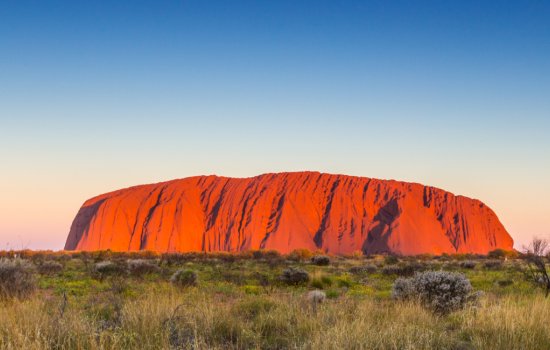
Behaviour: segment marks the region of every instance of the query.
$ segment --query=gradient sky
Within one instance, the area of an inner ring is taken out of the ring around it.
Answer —
[[[479,199],[493,208],[520,248],[533,236],[550,236],[550,1],[179,1],[41,1],[9,0],[0,2],[0,249],[62,249],[71,221],[86,198],[122,187],[203,174],[251,176],[267,172],[308,170],[420,182]]]

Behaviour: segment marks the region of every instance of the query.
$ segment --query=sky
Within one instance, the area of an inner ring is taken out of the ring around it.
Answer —
[[[550,238],[550,1],[285,1],[45,1],[9,0],[0,2],[0,249],[62,249],[73,218],[83,201],[96,195],[133,185],[206,174],[245,177],[271,172],[308,170],[423,183],[483,201],[495,211],[515,241],[516,249],[526,245],[533,236]]]

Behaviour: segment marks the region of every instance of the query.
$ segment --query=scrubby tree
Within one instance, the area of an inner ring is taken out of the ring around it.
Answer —
[[[527,273],[530,280],[544,289],[546,298],[550,293],[550,277],[546,265],[547,256],[550,252],[548,239],[534,238],[529,246],[525,250],[525,261],[527,262],[528,268]]]

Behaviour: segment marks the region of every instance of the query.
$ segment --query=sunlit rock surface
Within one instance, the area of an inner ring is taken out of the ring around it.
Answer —
[[[361,251],[365,253],[379,253],[388,252],[406,255],[429,253],[486,253],[497,248],[512,249],[513,241],[493,211],[478,200],[452,194],[443,190],[413,183],[310,172],[259,175],[251,178],[232,178],[213,176],[200,176],[160,183],[133,187],[101,195],[85,202],[73,222],[65,246],[66,250],[101,250],[126,251],[149,250],[162,252],[213,251],[237,251],[263,249],[273,249],[285,253],[300,248],[325,251],[334,254],[345,254]]]

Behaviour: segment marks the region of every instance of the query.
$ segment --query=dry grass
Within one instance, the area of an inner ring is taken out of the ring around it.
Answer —
[[[471,309],[456,316],[463,333],[470,338],[476,349],[550,349],[550,299],[545,298],[541,295],[534,295],[529,297],[510,297],[489,301],[485,299],[478,310]]]
[[[286,257],[276,254],[255,252],[248,255],[173,254],[169,255],[117,254],[105,252],[56,255],[48,253],[38,254],[25,253],[23,258],[38,267],[50,260],[58,261],[64,268],[56,273],[39,274],[32,272],[34,293],[24,293],[21,298],[4,298],[0,302],[0,349],[452,349],[457,350],[480,349],[550,349],[550,301],[524,277],[524,264],[519,260],[506,261],[499,269],[484,268],[485,258],[467,256],[463,258],[477,262],[475,268],[462,268],[457,259],[432,259],[428,257],[419,261],[431,270],[445,269],[465,273],[475,289],[486,292],[479,303],[448,315],[438,316],[414,302],[398,302],[390,298],[391,288],[397,276],[382,274],[381,269],[387,259],[396,266],[418,264],[414,259],[375,257],[332,257],[329,266],[315,266],[303,252]],[[128,259],[146,259],[159,268],[137,275],[124,273],[95,278],[95,266],[103,261],[111,261],[124,268]],[[282,272],[291,267],[302,269],[311,276],[310,282],[297,285],[283,283],[279,278]],[[198,277],[196,285],[180,288],[170,283],[170,276],[180,269],[194,271]],[[328,298],[315,309],[307,295],[313,289],[322,289]],[[366,268],[349,273],[352,267],[370,266]]]
[[[320,304],[315,316],[302,295],[288,293],[271,295],[230,297],[203,293],[198,289],[183,291],[168,289],[161,294],[149,293],[124,302],[119,323],[107,324],[99,317],[92,317],[77,305],[70,304],[63,316],[58,310],[61,301],[57,296],[46,299],[35,297],[26,301],[12,301],[0,309],[0,348],[5,349],[166,349],[171,348],[224,349],[469,349],[550,349],[550,301],[538,296],[510,297],[491,300],[485,298],[480,305],[445,317],[438,317],[413,303],[401,303],[344,297]]]

